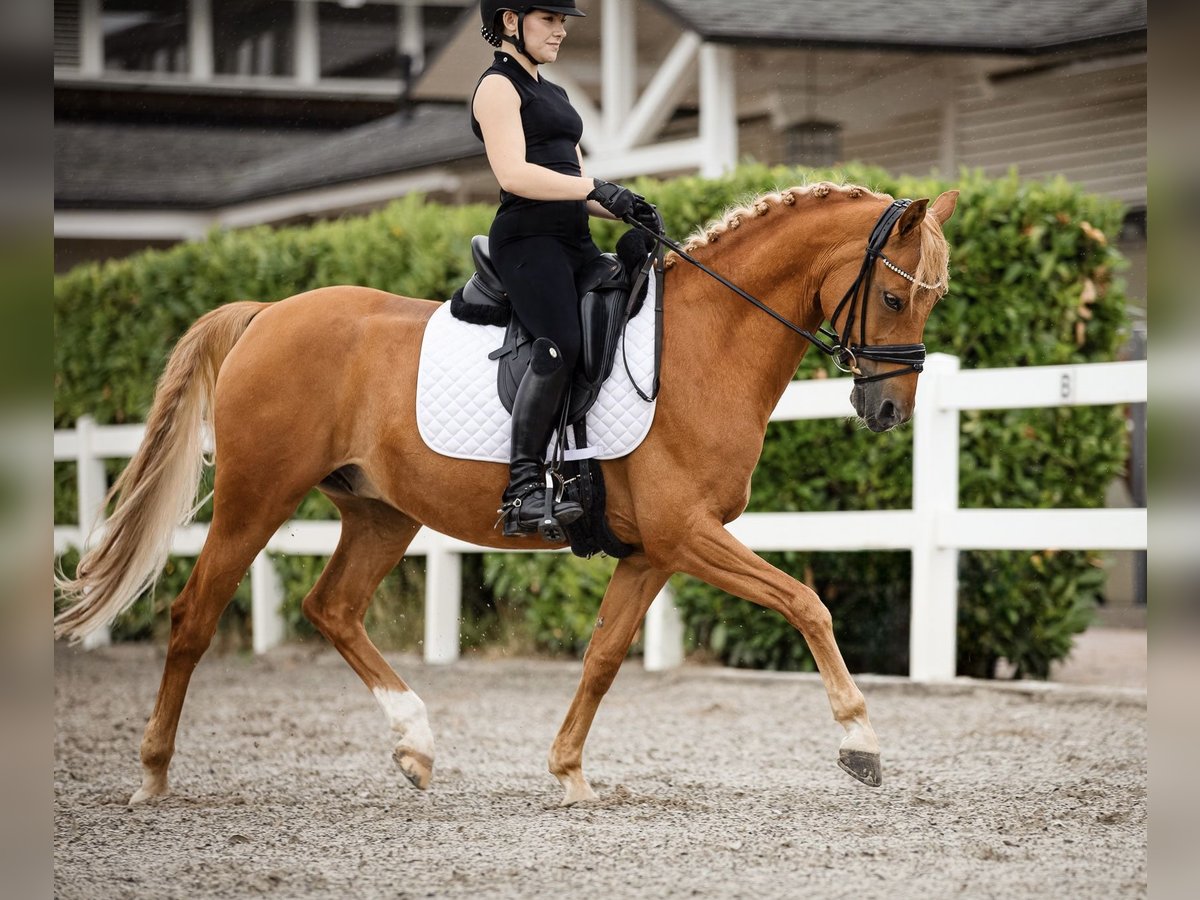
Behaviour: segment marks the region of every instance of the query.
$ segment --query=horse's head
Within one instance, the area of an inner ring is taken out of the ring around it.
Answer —
[[[855,222],[856,233],[840,243],[836,259],[818,292],[822,311],[839,337],[841,364],[855,375],[851,398],[855,410],[871,430],[880,433],[907,421],[914,410],[917,378],[924,356],[923,331],[930,312],[948,284],[948,247],[941,228],[954,212],[959,192],[951,191],[941,194],[931,205],[928,199],[914,200],[906,206],[896,203],[876,221],[876,232],[865,246],[860,221]]]

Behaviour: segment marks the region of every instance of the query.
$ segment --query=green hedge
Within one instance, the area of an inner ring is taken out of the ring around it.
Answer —
[[[358,283],[412,296],[446,298],[470,273],[468,238],[487,229],[493,209],[487,206],[442,207],[412,196],[369,216],[299,228],[212,233],[206,240],[111,263],[81,267],[55,280],[56,424],[64,428],[86,411],[103,423],[142,420],[149,407],[155,380],[175,339],[205,310],[234,299],[277,299],[325,284]],[[962,190],[957,213],[946,229],[953,248],[951,293],[935,308],[925,335],[930,350],[957,353],[964,367],[1054,364],[1112,359],[1124,333],[1124,295],[1115,274],[1122,262],[1111,242],[1122,219],[1118,204],[1084,194],[1064,181],[1022,185],[1014,175],[994,181],[968,172],[954,182],[893,177],[881,170],[856,166],[820,173],[747,165],[723,179],[640,180],[634,184],[660,207],[669,232],[679,237],[761,191],[823,178],[859,183],[900,196],[933,196],[950,186]],[[1122,470],[1127,455],[1121,411],[1110,407],[964,414],[959,501],[963,507],[1102,506],[1104,487]],[[1021,674],[1044,675],[1086,622],[1103,576],[1092,553],[963,553],[961,567],[959,650],[961,672],[989,676],[998,658],[1008,658]],[[750,509],[760,511],[907,508],[911,501],[911,430],[872,435],[845,421],[773,423],[754,479]],[[608,571],[605,562],[582,562],[556,555],[492,556],[468,564],[469,642],[578,654],[586,642]],[[819,590],[833,613],[840,644],[852,668],[902,673],[906,669],[909,555],[893,553],[784,553],[767,558]],[[691,644],[733,665],[804,669],[813,666],[802,640],[778,616],[683,578],[675,581]],[[382,587],[372,616],[374,634],[399,647],[419,642],[420,562],[405,566]],[[163,620],[154,615],[180,588],[189,562],[180,559],[160,583],[156,597],[142,599],[118,623],[117,636],[141,637]],[[319,560],[289,559],[278,562],[288,589],[288,616],[298,634],[311,631],[298,613],[299,600],[319,572]],[[56,471],[56,523],[74,520],[73,467],[61,464]],[[331,517],[331,506],[315,493],[301,506],[301,516]],[[595,221],[597,243],[611,248],[622,228]],[[828,363],[811,353],[796,376],[807,377]],[[248,600],[239,594],[228,622],[238,626]]]

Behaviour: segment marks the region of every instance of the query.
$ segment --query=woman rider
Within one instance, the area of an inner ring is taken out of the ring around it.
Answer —
[[[485,145],[488,161],[501,187],[501,203],[489,234],[490,254],[518,317],[535,340],[531,361],[513,401],[509,484],[501,497],[505,536],[514,536],[549,530],[576,520],[583,512],[578,504],[556,500],[545,487],[543,463],[580,350],[581,336],[575,278],[581,268],[600,253],[589,234],[588,215],[619,219],[632,217],[655,227],[658,215],[645,200],[622,186],[584,177],[579,143],[583,122],[562,88],[540,77],[538,66],[556,61],[569,16],[583,16],[572,0],[551,0],[550,4],[512,0],[482,0],[480,6],[483,37],[499,49],[478,83],[472,102],[472,129]]]

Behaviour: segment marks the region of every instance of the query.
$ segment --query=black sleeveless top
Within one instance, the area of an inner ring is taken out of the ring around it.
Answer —
[[[576,147],[582,135],[582,119],[570,104],[565,89],[542,78],[535,79],[506,51],[497,51],[492,65],[484,72],[479,81],[492,74],[500,74],[509,80],[520,97],[520,113],[526,148],[525,160],[566,175],[581,176]],[[585,201],[549,201],[533,200],[501,190],[497,221],[505,235],[513,238],[542,234],[568,235],[587,231],[587,211]],[[470,117],[473,133],[482,141],[482,131],[471,109]]]

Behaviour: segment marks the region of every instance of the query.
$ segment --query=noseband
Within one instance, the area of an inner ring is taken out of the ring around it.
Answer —
[[[883,249],[892,228],[911,203],[908,198],[893,201],[877,221],[871,233],[860,272],[833,313],[829,323],[835,327],[839,315],[846,309],[846,316],[840,336],[834,331],[821,327],[819,332],[832,342],[828,346],[815,342],[817,346],[830,355],[841,370],[854,373],[854,384],[863,384],[923,370],[926,351],[925,344],[866,344],[866,312],[876,259],[911,283],[917,285],[915,277],[898,266],[883,254]],[[863,375],[856,362],[860,359],[900,365],[905,367],[869,376]],[[859,327],[859,343],[853,343],[853,333],[856,317]]]
[[[805,339],[822,352],[830,356],[842,371],[853,373],[856,385],[882,380],[923,370],[926,349],[924,344],[882,344],[870,345],[866,343],[866,308],[876,260],[914,285],[928,289],[936,289],[935,285],[924,284],[889,259],[882,250],[893,227],[911,203],[910,199],[900,199],[893,202],[878,219],[870,235],[863,262],[857,277],[839,303],[829,323],[836,327],[837,319],[845,309],[846,315],[841,334],[824,326],[820,327],[818,336],[792,322],[687,254],[679,244],[635,220],[627,219],[628,223],[646,232],[657,241]],[[869,376],[864,375],[858,365],[858,359],[899,365],[905,367]],[[853,329],[857,320],[860,342],[853,343]]]

